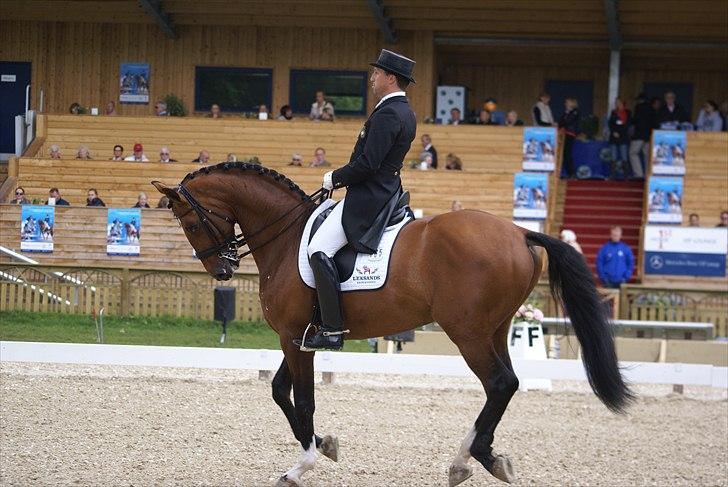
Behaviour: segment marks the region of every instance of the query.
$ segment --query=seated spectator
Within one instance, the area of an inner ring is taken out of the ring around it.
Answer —
[[[492,121],[491,116],[491,112],[485,109],[481,109],[479,113],[478,117],[473,124],[480,125],[498,125]]]
[[[320,90],[316,92],[316,101],[312,104],[309,118],[312,120],[333,120],[335,112],[332,104],[326,100],[324,92]]]
[[[716,102],[711,100],[707,100],[700,111],[696,123],[696,130],[701,131],[720,132],[723,128],[723,120],[719,111],[718,110],[718,106]]]
[[[453,125],[460,125],[464,123],[464,122],[461,118],[461,112],[459,108],[452,108],[450,114],[451,114],[451,118],[448,124]]]
[[[294,153],[292,156],[291,162],[289,162],[288,166],[296,166],[301,167],[302,165],[302,157],[299,153]]]
[[[718,227],[728,227],[728,211],[723,211],[721,212],[720,217],[720,222],[715,226]]]
[[[237,162],[237,157],[234,153],[230,153],[227,155],[226,162]]]
[[[507,126],[513,127],[514,126],[523,126],[524,122],[518,118],[518,115],[516,111],[512,110],[508,112],[507,112],[505,121],[504,125]]]
[[[117,161],[122,161],[124,160],[123,151],[123,146],[116,144],[113,148],[113,156],[108,160]]]
[[[31,204],[30,200],[27,199],[25,195],[25,191],[23,187],[17,187],[15,191],[15,195],[13,199],[11,199],[10,204],[20,204],[18,205],[27,204]]]
[[[168,116],[167,107],[166,103],[162,101],[157,101],[154,108],[155,108],[155,114],[158,116]]]
[[[222,118],[222,114],[219,105],[215,103],[211,105],[209,113],[205,115],[208,118],[212,118],[216,119],[218,118]]]
[[[689,222],[688,226],[691,227],[700,227],[700,219],[699,215],[695,213],[691,213],[689,216]]]
[[[106,207],[105,203],[98,197],[98,191],[94,188],[90,188],[87,193],[87,202],[86,206],[95,206]]]
[[[166,196],[162,196],[158,202],[156,208],[161,208],[168,209],[169,205],[169,198]]]
[[[571,230],[567,229],[563,229],[560,234],[560,240],[568,244],[572,247],[578,252],[583,255],[583,251],[580,245],[577,241],[577,237],[575,233]]]
[[[326,153],[325,149],[321,147],[316,147],[314,155],[314,160],[310,163],[309,167],[327,167],[332,165],[326,159]]]
[[[292,109],[289,105],[285,105],[281,107],[279,116],[276,118],[279,120],[292,120],[293,118],[293,113]]]
[[[437,169],[438,164],[437,151],[432,144],[431,138],[429,134],[423,134],[421,138],[421,142],[424,150],[428,152],[432,155],[432,163],[431,165],[432,169]]]
[[[268,120],[269,116],[267,105],[263,104],[262,103],[259,107],[258,119],[261,120]]]
[[[503,125],[505,122],[505,113],[499,110],[498,109],[497,100],[492,97],[488,97],[483,105],[483,109],[487,110],[490,114],[490,120],[493,125]]]
[[[92,159],[89,148],[86,146],[80,146],[77,152],[76,160],[77,159],[84,159],[88,160]]]
[[[133,155],[129,156],[124,159],[126,161],[147,162],[148,158],[144,155],[143,151],[143,147],[141,143],[136,143],[133,147]]]
[[[147,195],[143,192],[140,192],[138,196],[138,200],[134,206],[132,207],[135,208],[150,208],[148,201]]]
[[[610,231],[610,241],[603,245],[597,254],[596,263],[597,273],[601,282],[605,287],[614,288],[619,288],[621,284],[628,281],[632,276],[634,268],[634,257],[630,247],[621,241],[622,235],[622,229],[618,226],[613,226]]]
[[[462,210],[464,209],[462,203],[458,200],[454,200],[451,205],[451,211],[457,211]]]
[[[660,109],[657,115],[657,121],[660,126],[665,123],[678,123],[689,122],[689,118],[685,109],[676,102],[676,94],[672,91],[667,91],[664,96],[664,104]]]
[[[106,104],[105,111],[105,115],[110,116],[116,116],[118,115],[116,111],[116,106],[114,101],[110,101]]]
[[[420,170],[428,170],[432,169],[432,160],[433,162],[432,156],[429,152],[425,151],[420,153],[419,160],[420,161],[415,167]]]
[[[59,145],[55,144],[54,144],[50,146],[50,158],[53,159],[61,159],[62,154]]]
[[[54,187],[49,190],[49,199],[44,204],[48,205],[52,204],[58,206],[66,206],[70,205],[69,202],[62,198],[58,188]],[[54,201],[51,203],[51,199]]]
[[[462,170],[462,162],[460,158],[454,154],[452,152],[446,156],[446,160],[445,169],[448,170]]]
[[[160,157],[159,162],[167,163],[178,162],[177,160],[170,157],[171,155],[170,151],[168,147],[162,147],[160,150],[159,155]]]
[[[193,160],[192,161],[192,162],[205,164],[209,162],[210,156],[209,152],[208,151],[203,149],[199,152],[198,156],[199,157]]]
[[[541,126],[557,126],[553,117],[549,103],[550,101],[550,95],[543,91],[539,96],[537,103],[532,108],[533,121],[534,125]]]
[[[69,113],[76,115],[81,114],[84,110],[84,109],[79,103],[75,102],[70,105],[69,109]]]

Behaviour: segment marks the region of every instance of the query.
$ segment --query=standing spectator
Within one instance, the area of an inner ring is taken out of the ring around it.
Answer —
[[[596,263],[597,271],[600,281],[605,287],[614,288],[619,288],[621,284],[628,281],[632,276],[634,268],[634,257],[630,247],[621,241],[622,235],[622,229],[618,226],[613,226],[610,232],[610,241],[603,245],[597,254]]]
[[[293,118],[293,111],[290,105],[285,105],[281,107],[279,117],[278,115],[277,120],[292,120]]]
[[[110,116],[117,116],[118,114],[116,111],[116,106],[114,101],[108,101],[105,107],[105,115]]]
[[[432,163],[431,165],[432,169],[437,169],[438,161],[437,151],[432,144],[431,138],[429,134],[423,134],[421,138],[421,142],[424,150],[428,152],[432,155]]]
[[[192,162],[205,164],[209,162],[210,156],[209,152],[208,151],[203,149],[199,152],[198,156],[199,157],[193,160],[192,161]]]
[[[583,255],[583,251],[580,245],[577,241],[577,237],[574,231],[567,229],[563,229],[560,234],[560,239],[572,247],[578,252]]]
[[[321,147],[316,147],[314,155],[314,160],[310,163],[309,167],[327,167],[332,165],[326,159],[326,153],[325,149]]]
[[[111,158],[108,160],[117,161],[122,161],[124,160],[123,151],[123,146],[122,146],[118,144],[113,147],[113,154]]]
[[[144,155],[143,151],[143,147],[141,143],[135,143],[133,147],[133,155],[129,156],[124,159],[126,161],[147,162],[148,158]]]
[[[50,158],[53,159],[61,159],[62,154],[59,145],[55,144],[54,144],[50,146]]]
[[[712,100],[707,100],[700,111],[696,123],[696,130],[701,131],[705,131],[718,132],[723,130],[723,120],[719,111],[718,110],[718,106],[716,102]]]
[[[728,211],[725,210],[720,213],[720,222],[715,226],[718,227],[728,227]]]
[[[291,162],[289,162],[288,166],[293,166],[302,167],[302,157],[299,153],[294,153],[292,156]]]
[[[47,205],[51,204],[50,199],[54,199],[54,205],[59,206],[70,206],[69,202],[62,198],[58,188],[54,187],[49,190],[49,199],[44,203]]]
[[[87,202],[86,206],[95,206],[106,207],[105,203],[98,197],[98,191],[94,188],[90,188],[87,193]]]
[[[508,112],[507,112],[505,121],[504,125],[507,126],[511,127],[516,126],[523,126],[524,122],[518,118],[518,115],[516,111],[512,110]]]
[[[155,105],[155,114],[158,116],[168,116],[167,107],[166,103],[162,101],[158,101]]]
[[[323,91],[320,90],[316,92],[316,101],[312,104],[309,118],[312,120],[333,120],[333,118],[335,113],[333,105],[325,99],[325,95]],[[325,111],[327,115],[324,115]]]
[[[233,153],[228,153],[227,155],[226,162],[237,162],[237,156]]]
[[[460,158],[453,153],[449,153],[446,157],[446,161],[445,168],[447,170],[462,170],[462,162]]]
[[[649,151],[651,132],[655,125],[655,113],[652,107],[648,103],[647,98],[645,93],[640,93],[636,99],[636,104],[634,109],[633,122],[634,132],[629,147],[629,158],[633,177],[640,179],[644,178],[643,162],[645,165],[649,159]]]
[[[205,115],[208,118],[213,118],[215,119],[222,118],[222,114],[220,108],[221,107],[217,104],[215,103],[211,105],[209,113]]]
[[[463,210],[463,206],[461,202],[458,200],[454,200],[451,205],[451,211],[458,211]]]
[[[168,147],[164,147],[160,148],[159,157],[160,155],[159,162],[166,163],[179,162],[175,159],[171,159],[171,153]]]
[[[691,213],[689,216],[689,222],[688,226],[691,227],[700,227],[700,219],[699,215],[695,213]]]
[[[269,116],[267,105],[263,104],[262,103],[259,107],[258,118],[260,120],[268,120]]]
[[[77,159],[83,159],[90,160],[92,159],[89,148],[86,146],[80,146],[77,152],[76,160]]]
[[[485,109],[481,109],[479,113],[478,117],[473,124],[482,125],[499,125],[493,121],[491,117],[491,112]]]
[[[27,199],[25,195],[25,191],[23,187],[17,187],[15,191],[15,194],[14,199],[11,199],[10,204],[16,204],[20,205],[25,204],[31,204],[30,200]]]
[[[620,98],[615,98],[615,107],[611,112],[608,124],[610,131],[609,143],[613,161],[619,161],[625,164],[628,160],[629,132],[629,128],[632,124],[631,113],[626,107],[624,103]]]
[[[578,126],[580,114],[578,108],[578,101],[572,97],[565,98],[565,110],[558,124],[559,129],[564,133],[564,143],[562,163],[566,170],[568,177],[571,178],[575,176],[575,171],[572,152],[575,139],[578,132]]]
[[[664,123],[678,123],[689,122],[689,118],[685,109],[680,105],[676,103],[676,94],[672,91],[667,91],[664,96],[664,104],[658,113],[658,124],[662,125]]]
[[[147,195],[143,192],[140,192],[138,196],[138,200],[134,206],[132,207],[135,208],[150,208],[148,201]]]
[[[533,106],[532,111],[534,125],[541,126],[556,126],[549,104],[551,98],[549,94],[543,91],[539,96],[537,103]]]
[[[451,112],[451,118],[448,124],[453,125],[460,125],[464,123],[462,119],[461,118],[461,112],[459,108],[452,108],[450,114]]]

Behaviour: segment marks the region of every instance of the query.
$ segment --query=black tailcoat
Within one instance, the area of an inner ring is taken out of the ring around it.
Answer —
[[[342,222],[348,241],[358,252],[375,253],[382,233],[372,239],[372,232],[368,232],[378,215],[401,188],[400,171],[403,165],[403,159],[409,150],[416,133],[416,120],[405,96],[395,96],[386,100],[372,112],[361,131],[348,164],[334,171],[332,178],[334,188],[347,187],[347,193],[344,203]]]

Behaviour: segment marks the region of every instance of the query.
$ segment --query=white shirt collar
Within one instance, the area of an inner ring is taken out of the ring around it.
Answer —
[[[379,101],[375,107],[375,109],[379,107],[383,102],[390,98],[397,96],[406,96],[406,93],[403,91],[398,91],[386,95]]]
[[[432,146],[432,144],[431,143],[427,144],[424,148],[424,150],[428,151]]]

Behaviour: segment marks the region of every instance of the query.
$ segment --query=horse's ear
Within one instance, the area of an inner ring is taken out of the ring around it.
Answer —
[[[168,197],[170,201],[174,201],[178,202],[182,201],[176,189],[171,188],[162,183],[158,181],[152,181],[151,184],[155,186],[158,191]]]

